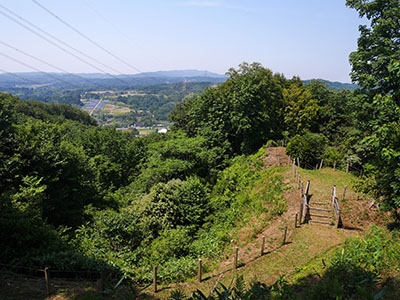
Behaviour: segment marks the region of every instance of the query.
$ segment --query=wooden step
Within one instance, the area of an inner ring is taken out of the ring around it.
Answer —
[[[324,215],[322,215],[310,214],[310,217],[314,217],[327,218],[332,218],[332,216]]]
[[[309,207],[310,210],[322,211],[327,212],[331,212],[331,210],[329,209],[319,208]]]
[[[313,220],[309,220],[310,223],[315,223],[327,225],[332,225],[332,223],[331,222],[319,221]]]
[[[312,204],[321,205],[329,205],[329,203],[321,202],[312,202]]]

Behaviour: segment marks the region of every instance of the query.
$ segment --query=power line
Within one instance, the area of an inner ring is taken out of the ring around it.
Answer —
[[[90,1],[83,0],[83,3],[89,8],[98,16],[104,20],[106,22],[127,41],[132,44],[132,37],[129,37],[122,31],[112,22],[104,15],[101,13],[90,4],[89,3]],[[162,62],[156,57],[152,55],[152,58],[158,62],[160,64],[162,64]],[[137,42],[135,45],[140,47],[143,51],[144,50],[143,46],[142,48]]]
[[[32,3],[33,2],[62,23],[85,39],[93,44],[108,54],[117,60],[123,63],[139,73],[143,73],[141,70],[122,59],[111,52],[83,33],[58,16],[54,13],[41,4],[36,0],[32,0]]]
[[[24,24],[14,18],[3,11],[0,11],[0,14],[4,15],[6,17],[19,25],[47,42],[63,51],[81,61],[92,67],[97,70],[123,83],[124,84],[128,84],[128,83],[113,75],[98,67],[91,63],[59,45],[47,38],[41,34],[30,28]],[[28,23],[28,24],[31,22],[26,21],[21,17],[19,17]],[[4,10],[4,6],[0,4],[0,8],[1,6]],[[9,11],[8,9],[5,10]],[[17,14],[12,13],[15,15]]]
[[[32,27],[44,34],[52,38],[61,44],[75,51],[81,55],[92,60],[93,61],[103,66],[104,67],[109,69],[119,74],[123,75],[123,73],[112,67],[107,65],[100,61],[94,58],[74,47],[59,39],[53,35],[37,26],[9,9],[4,6],[0,4],[0,8],[1,7],[15,17],[23,21]]]
[[[52,64],[45,61],[32,55],[21,50],[2,41],[0,41],[0,43],[14,50],[23,54],[40,62],[58,70],[62,72],[83,80],[95,85],[97,85],[99,84],[95,82],[83,77],[69,72]]]
[[[65,84],[68,84],[73,86],[77,88],[79,88],[78,86],[72,83],[71,83],[59,78],[56,76],[50,73],[42,71],[19,60],[1,52],[0,51],[0,55],[1,55],[7,58],[24,66],[41,73],[53,78]]]

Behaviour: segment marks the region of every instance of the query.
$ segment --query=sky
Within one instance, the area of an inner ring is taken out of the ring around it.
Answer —
[[[363,21],[355,10],[345,7],[345,0],[171,0],[0,0],[0,72],[33,72],[37,70],[48,72],[93,73],[131,74],[164,70],[198,69],[223,74],[231,67],[236,68],[242,62],[258,62],[275,72],[283,73],[288,79],[295,75],[303,79],[320,78],[333,81],[350,82],[349,74],[351,69],[348,59],[349,53],[357,49],[358,27]],[[55,37],[57,41],[43,33],[39,33],[53,44],[34,34],[29,29],[40,32],[29,24],[34,25]],[[24,27],[11,20],[10,16],[25,26]],[[53,45],[55,43],[75,56]]]

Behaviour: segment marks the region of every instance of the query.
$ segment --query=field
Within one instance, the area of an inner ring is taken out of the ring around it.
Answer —
[[[128,113],[132,111],[129,107],[118,104],[118,105],[107,103],[109,104],[106,104],[103,110],[104,113],[111,115],[117,115],[124,114]]]

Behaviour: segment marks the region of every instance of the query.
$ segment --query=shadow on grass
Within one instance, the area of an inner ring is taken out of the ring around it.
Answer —
[[[395,277],[382,281],[372,272],[364,268],[343,262],[330,265],[322,275],[317,273],[311,274],[297,280],[295,284],[289,284],[285,279],[283,275],[273,284],[269,286],[254,280],[246,285],[237,281],[243,281],[243,277],[239,276],[227,287],[220,285],[214,295],[205,295],[205,297],[197,298],[198,291],[194,292],[191,297],[172,298],[190,300],[201,299],[205,300],[218,299],[261,299],[270,300],[287,299],[310,300],[361,299],[379,299],[383,296],[387,299],[391,300],[400,299],[400,279]],[[242,295],[248,295],[243,298],[232,296],[241,288]],[[218,295],[225,295],[225,298],[218,298]],[[243,290],[245,286],[249,287],[245,290]]]
[[[387,229],[391,231],[396,230],[400,230],[400,222],[398,221],[393,221],[395,222],[391,222],[386,225]]]

